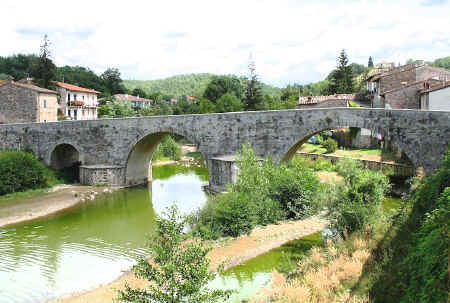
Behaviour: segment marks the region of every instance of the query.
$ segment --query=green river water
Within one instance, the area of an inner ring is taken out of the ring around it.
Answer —
[[[92,288],[116,279],[123,271],[128,269],[134,264],[137,257],[149,255],[146,246],[147,235],[155,228],[155,214],[160,214],[163,209],[175,201],[182,213],[189,213],[203,206],[208,196],[201,188],[208,183],[208,171],[203,168],[187,168],[177,165],[168,165],[153,168],[153,181],[149,186],[121,190],[111,194],[102,195],[93,201],[79,205],[60,213],[44,218],[0,229],[0,303],[18,303],[41,302],[67,295],[73,292]],[[254,295],[265,286],[270,286],[272,271],[276,268],[289,266],[313,245],[321,245],[320,233],[318,233],[289,243],[228,270],[208,285],[213,288],[224,288],[238,290],[228,302],[239,302]]]

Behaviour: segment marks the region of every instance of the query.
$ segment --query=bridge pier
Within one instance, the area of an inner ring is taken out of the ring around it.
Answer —
[[[110,165],[83,165],[79,167],[80,171],[80,183],[84,185],[100,185],[98,184],[107,185],[112,185],[121,186],[125,184],[125,177],[126,169],[124,166]]]
[[[234,155],[224,155],[226,156],[214,157],[208,160],[209,176],[209,189],[214,192],[224,192],[228,189],[225,187],[229,184],[232,184],[236,182],[239,170],[236,164],[236,160]]]

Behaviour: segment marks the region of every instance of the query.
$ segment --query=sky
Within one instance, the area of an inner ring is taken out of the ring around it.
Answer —
[[[233,74],[244,76],[248,73],[248,63],[250,59],[256,63],[256,71],[263,82],[278,86],[295,83],[303,84],[323,80],[336,65],[336,60],[341,49],[345,49],[351,62],[367,64],[369,56],[373,57],[375,63],[385,61],[403,63],[409,58],[430,60],[450,55],[450,3],[446,0],[330,1],[260,0],[219,1],[213,0],[187,0],[105,1],[93,0],[59,1],[47,0],[35,1],[24,0],[20,1],[2,1],[0,24],[0,57],[21,53],[38,53],[45,33],[50,38],[53,60],[58,66],[69,65],[85,66],[100,74],[108,67],[119,68],[123,79],[145,80],[158,79],[180,74],[196,73]]]

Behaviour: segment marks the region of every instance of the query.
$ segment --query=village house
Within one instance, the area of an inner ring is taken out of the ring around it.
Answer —
[[[420,92],[420,110],[437,110],[450,111],[450,81],[445,81],[440,82],[440,83],[423,88]]]
[[[0,124],[9,123],[45,122],[52,122],[57,121],[57,113],[58,107],[57,92],[52,90],[45,89],[32,84],[15,82],[10,80],[0,84]]]
[[[60,99],[60,110],[62,115],[70,119],[75,120],[86,120],[97,119],[98,111],[98,103],[97,96],[100,92],[93,90],[62,82],[56,82],[57,89],[59,93]]]
[[[153,101],[150,99],[142,98],[139,96],[135,96],[127,94],[117,94],[113,96],[116,100],[122,101],[126,101],[131,102],[134,107],[139,108],[145,108],[150,107]]]
[[[348,107],[350,101],[355,99],[355,94],[333,94],[335,95],[321,96],[299,96],[299,102],[296,108],[319,108],[340,107]]]
[[[385,107],[396,109],[415,109],[419,108],[419,90],[429,83],[436,81],[445,81],[450,79],[450,71],[445,69],[426,65],[407,64],[406,65],[393,68],[388,71],[371,75],[367,80],[367,87],[372,96],[372,107],[384,108]]]

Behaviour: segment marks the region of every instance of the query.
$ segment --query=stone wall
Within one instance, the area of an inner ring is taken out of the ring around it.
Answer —
[[[384,103],[390,105],[392,109],[420,109],[420,99],[419,90],[423,88],[423,82],[418,82],[418,83],[411,85],[384,94]]]
[[[380,93],[382,93],[402,86],[402,82],[405,82],[409,84],[412,83],[416,82],[416,68],[411,68],[411,69],[404,71],[394,72],[385,76],[383,76],[380,80]]]
[[[102,184],[115,185],[123,185],[125,182],[125,171],[124,167],[117,166],[99,165],[93,165],[91,166],[80,166],[80,183],[86,185],[98,185]]]
[[[37,103],[39,94],[35,91],[29,89],[25,89],[8,83],[0,86],[0,123],[20,123],[38,121],[38,105]]]
[[[429,79],[433,77],[434,77],[443,78],[439,80],[446,80],[444,81],[450,80],[450,71],[442,68],[438,68],[430,66],[425,65],[418,68],[417,67],[416,76],[416,81],[421,81]]]
[[[450,139],[450,112],[403,110],[392,110],[357,108],[327,108],[323,109],[308,109],[191,115],[70,121],[0,125],[0,148],[17,149],[31,148],[37,156],[49,164],[54,149],[61,144],[70,144],[78,151],[83,165],[101,165],[118,166],[126,168],[144,168],[136,171],[142,175],[136,176],[136,180],[148,180],[148,160],[153,149],[164,134],[173,133],[183,136],[196,145],[208,163],[211,158],[227,155],[233,155],[247,142],[252,146],[256,154],[262,157],[272,155],[275,160],[289,160],[310,136],[323,130],[355,127],[368,129],[381,134],[388,140],[405,152],[415,167],[424,167],[427,172],[431,172],[440,165]],[[128,182],[126,176],[124,183]]]

